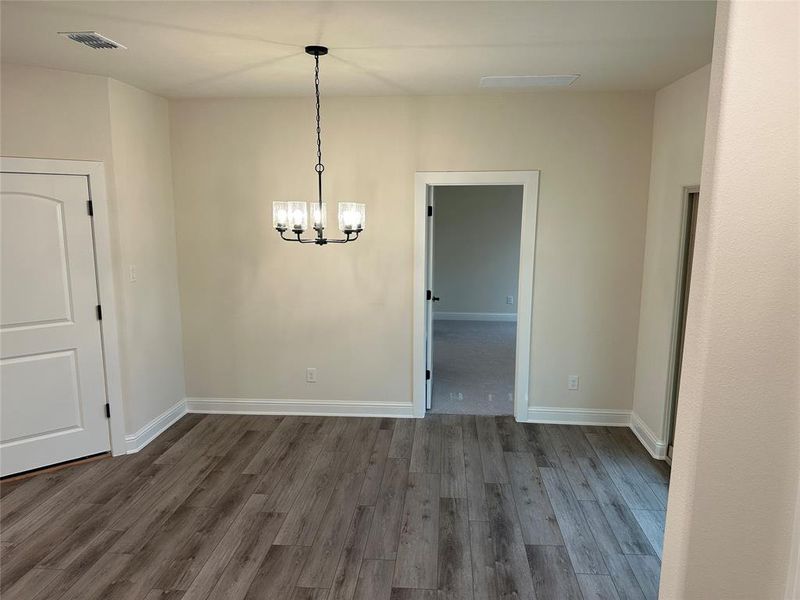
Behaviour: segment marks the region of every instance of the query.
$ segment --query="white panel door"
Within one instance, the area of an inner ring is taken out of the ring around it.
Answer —
[[[2,476],[110,450],[110,441],[105,409],[106,400],[100,325],[97,314],[97,289],[91,218],[87,210],[89,195],[87,176],[70,175],[2,173],[0,177],[0,387],[0,469]]]

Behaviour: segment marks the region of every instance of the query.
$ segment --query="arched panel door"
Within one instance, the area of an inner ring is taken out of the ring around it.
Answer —
[[[106,451],[111,447],[106,414],[106,397],[91,216],[88,209],[89,192],[87,176],[44,174],[2,173],[0,177],[0,402],[0,469],[3,476]]]

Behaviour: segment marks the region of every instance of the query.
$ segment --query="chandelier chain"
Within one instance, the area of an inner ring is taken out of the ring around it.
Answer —
[[[324,170],[324,167],[322,163],[321,142],[321,132],[320,101],[320,92],[319,87],[320,83],[319,74],[319,56],[315,56],[315,87],[316,109],[316,122],[317,144],[317,156],[318,160],[317,167],[321,167],[323,168],[317,170]]]

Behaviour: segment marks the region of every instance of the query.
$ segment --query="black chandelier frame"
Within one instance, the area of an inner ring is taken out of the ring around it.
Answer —
[[[325,168],[322,162],[320,100],[319,57],[329,54],[326,46],[312,45],[305,47],[305,52],[315,58],[315,75],[314,80],[316,107],[317,162],[314,168],[318,177],[318,202],[320,217],[318,227],[315,223],[313,227],[316,232],[315,238],[302,238],[303,229],[292,229],[290,233],[293,237],[287,237],[286,233],[290,231],[287,227],[276,227],[282,240],[307,244],[325,245],[330,243],[341,244],[357,240],[363,229],[359,228],[344,232],[345,238],[326,238],[323,232],[324,228],[322,224],[323,216],[323,175]]]

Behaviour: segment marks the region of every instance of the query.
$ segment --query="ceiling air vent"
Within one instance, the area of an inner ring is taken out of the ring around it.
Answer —
[[[59,32],[59,34],[72,40],[90,47],[94,49],[128,49],[123,45],[118,43],[94,31],[87,31],[83,32]]]
[[[578,74],[571,74],[567,75],[546,75],[524,76],[486,76],[481,78],[480,83],[480,87],[491,88],[520,88],[569,86],[581,76]]]

